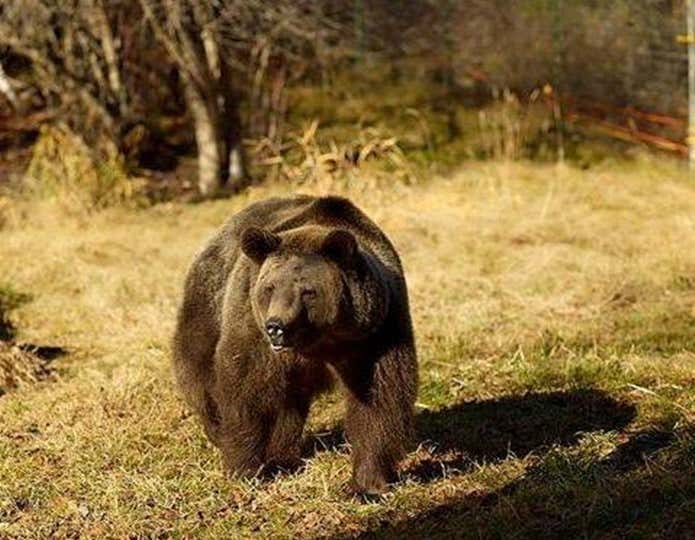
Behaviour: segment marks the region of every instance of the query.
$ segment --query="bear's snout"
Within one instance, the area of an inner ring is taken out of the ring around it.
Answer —
[[[265,324],[265,329],[268,337],[274,350],[279,350],[285,346],[285,330],[284,326],[280,320],[276,318],[268,320]]]

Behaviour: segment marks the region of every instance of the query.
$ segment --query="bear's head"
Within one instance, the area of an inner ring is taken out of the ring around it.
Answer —
[[[250,289],[250,299],[255,321],[273,351],[278,352],[288,349],[308,351],[320,345],[339,340],[350,325],[349,321],[355,295],[351,294],[349,277],[360,264],[358,244],[353,234],[345,230],[319,227],[306,227],[280,235],[261,228],[250,227],[241,234],[241,250],[257,267],[256,278]]]

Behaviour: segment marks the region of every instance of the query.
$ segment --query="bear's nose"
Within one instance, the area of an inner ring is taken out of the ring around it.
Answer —
[[[282,324],[278,319],[272,319],[267,321],[265,326],[267,334],[273,342],[280,341],[284,334],[284,328]]]

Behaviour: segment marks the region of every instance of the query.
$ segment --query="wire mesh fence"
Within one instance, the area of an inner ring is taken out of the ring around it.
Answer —
[[[369,6],[373,16],[364,17],[364,3],[354,0],[355,10],[360,13],[360,32],[405,57],[427,56],[429,65],[449,74],[456,85],[470,88],[482,82],[498,95],[508,88],[522,99],[543,88],[552,88],[554,97],[561,100],[567,118],[597,119],[625,139],[631,137],[683,154],[686,142],[688,110],[688,40],[687,19],[689,0],[492,0],[421,0],[377,2]],[[375,21],[390,20],[378,15],[376,4],[393,15],[389,27]]]
[[[688,0],[617,0],[612,2],[545,0],[518,0],[511,2],[466,0],[458,4],[457,49],[453,69],[464,78],[472,67],[483,73],[492,86],[510,88],[527,96],[536,88],[551,85],[569,119],[595,119],[605,128],[624,138],[629,137],[683,154],[686,150],[688,106]]]

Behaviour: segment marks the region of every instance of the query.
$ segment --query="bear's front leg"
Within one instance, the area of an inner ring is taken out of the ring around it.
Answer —
[[[266,450],[265,460],[268,465],[287,470],[293,470],[301,466],[301,438],[304,426],[309,410],[309,400],[301,400],[300,402],[289,404],[278,411]]]
[[[396,480],[396,465],[402,454],[400,441],[395,440],[386,430],[390,420],[384,416],[384,411],[376,407],[372,407],[350,397],[346,421],[346,434],[352,448],[351,458],[353,470],[351,484],[351,488],[355,493],[375,495],[385,492],[389,484]]]
[[[249,477],[257,475],[264,465],[264,458],[276,407],[275,388],[282,387],[282,373],[269,370],[262,351],[251,347],[244,351],[239,345],[245,341],[236,333],[239,329],[230,325],[222,335],[216,351],[214,367],[214,384],[210,395],[216,404],[219,423],[217,431],[217,445],[220,449],[225,467],[228,473],[234,476]]]
[[[263,466],[263,457],[268,436],[267,422],[259,415],[245,407],[243,407],[222,418],[222,424],[218,432],[218,445],[221,451],[226,470],[233,476],[248,477],[256,476]]]
[[[262,354],[243,356],[231,350],[220,348],[225,353],[218,356],[216,377],[215,394],[220,422],[217,439],[226,467],[231,474],[248,477],[258,475],[266,465],[275,465],[284,468],[290,468],[300,463],[299,442],[309,406],[309,401],[287,395],[286,371],[280,363],[272,363]]]
[[[397,466],[411,442],[413,429],[413,408],[417,384],[416,363],[414,349],[410,347],[395,347],[384,354],[360,373],[352,372],[346,383],[349,392],[346,422],[346,435],[352,447],[352,462],[353,466],[352,489],[360,494],[381,494],[397,479]]]

